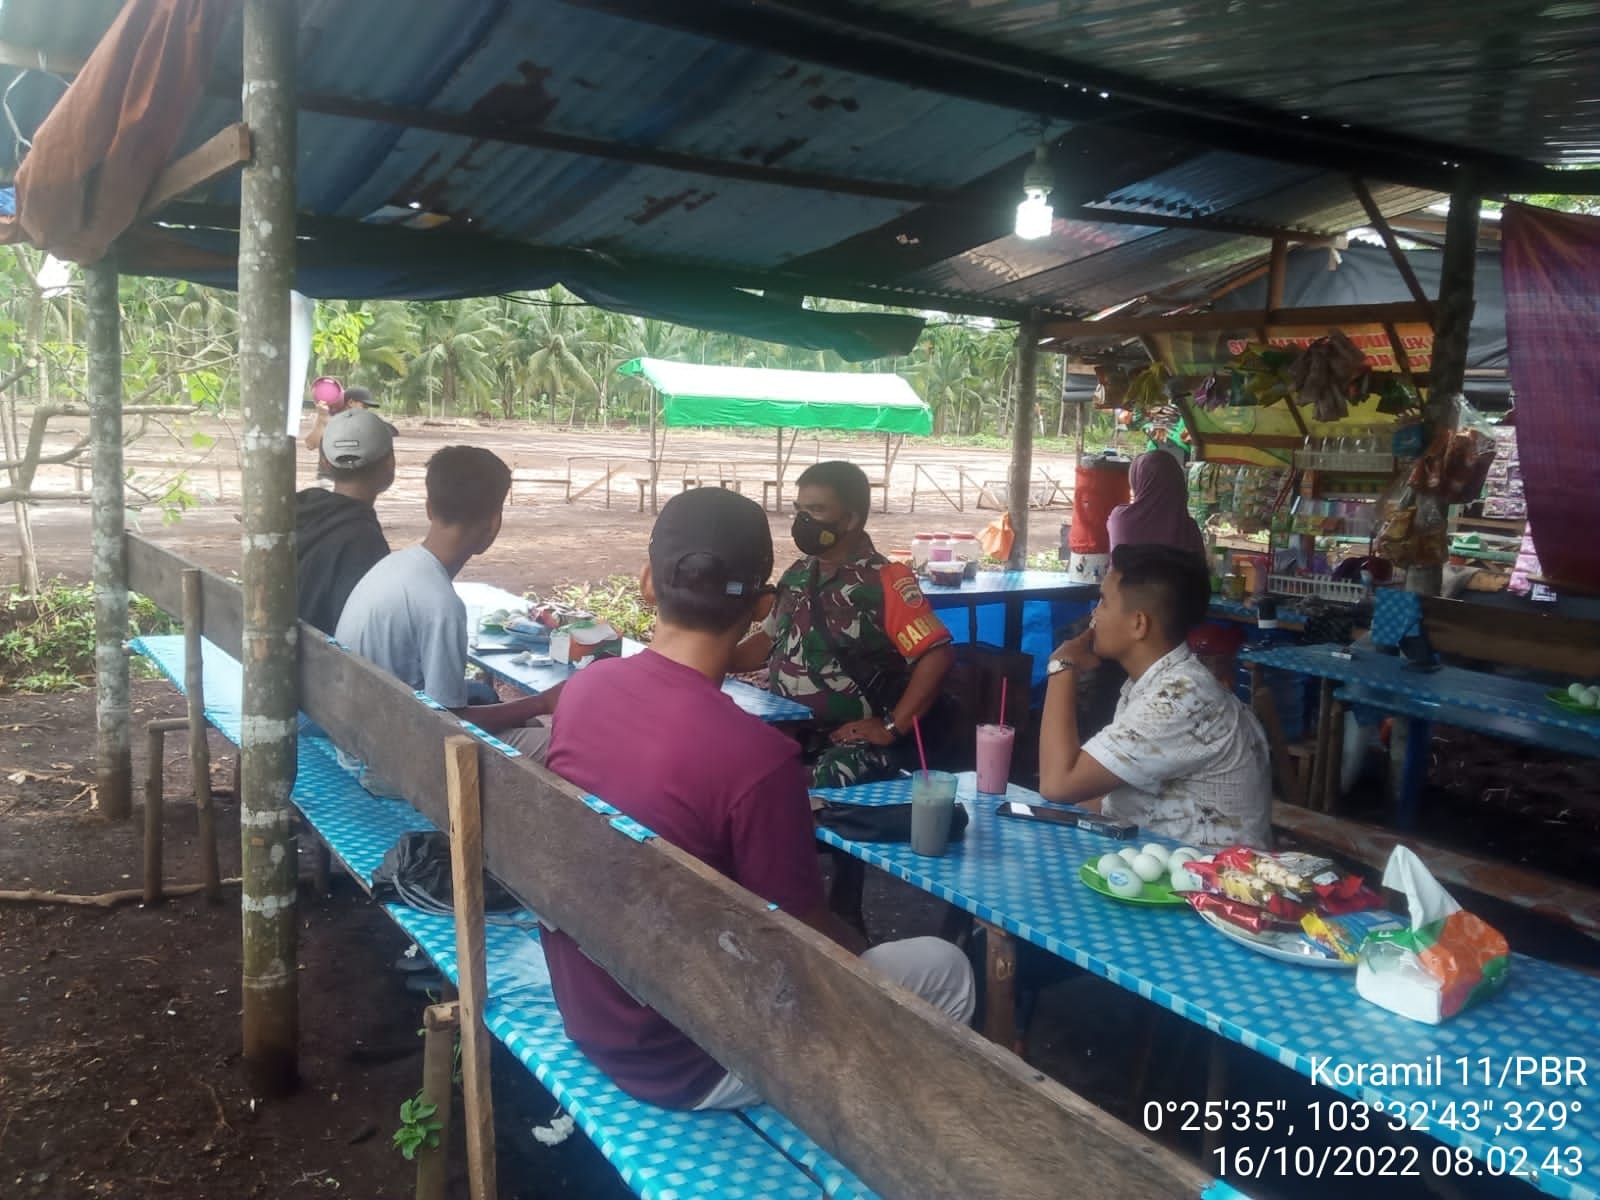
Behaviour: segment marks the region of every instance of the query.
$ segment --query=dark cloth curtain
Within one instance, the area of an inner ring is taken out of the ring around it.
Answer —
[[[1543,570],[1557,587],[1600,592],[1600,560],[1593,533],[1596,499],[1600,494],[1600,217],[1574,215],[1514,204],[1506,206],[1501,223],[1510,368],[1516,400],[1518,447],[1530,522]]]

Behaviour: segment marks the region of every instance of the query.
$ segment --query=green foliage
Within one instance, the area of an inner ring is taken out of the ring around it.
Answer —
[[[648,642],[654,630],[655,612],[644,601],[640,593],[637,577],[615,575],[598,583],[578,582],[566,583],[555,589],[549,599],[555,602],[584,610],[607,622],[622,636]]]
[[[828,352],[781,345],[598,310],[556,286],[544,292],[434,302],[333,300],[315,304],[311,372],[372,389],[382,404],[409,415],[486,415],[584,426],[646,423],[651,392],[640,380],[617,377],[619,364],[640,355],[712,364],[833,371],[893,372],[908,379],[931,406],[940,435],[1007,437],[1013,400],[1014,330],[986,320],[934,318],[908,356],[853,365]],[[237,297],[232,293],[177,281],[125,276],[120,282],[125,390],[129,403],[193,404],[226,414],[238,405]],[[54,400],[81,397],[86,323],[80,286],[46,299],[33,282],[44,256],[29,247],[0,252],[0,360],[27,354],[45,367],[17,382],[16,399],[29,404],[48,386]],[[1050,356],[1038,388],[1043,432],[1060,428],[1060,404]],[[882,311],[846,301],[811,300],[808,306],[824,312]]]
[[[25,597],[14,588],[9,590],[0,611],[0,692],[53,692],[77,688],[94,672],[94,610],[92,586],[55,582],[44,589],[36,601]],[[144,596],[130,595],[129,636],[176,632],[177,624]]]
[[[407,1161],[413,1160],[417,1151],[425,1146],[429,1148],[439,1148],[442,1125],[435,1117],[437,1110],[437,1105],[424,1103],[420,1091],[417,1095],[403,1102],[400,1108],[401,1125],[393,1135],[393,1143]]]

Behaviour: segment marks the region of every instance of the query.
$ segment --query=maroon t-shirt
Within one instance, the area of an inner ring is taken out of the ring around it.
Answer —
[[[769,902],[796,916],[814,912],[824,900],[806,784],[795,742],[741,710],[706,676],[648,650],[629,658],[595,662],[567,682],[558,701],[547,767]],[[546,930],[542,937],[556,999],[569,1037],[626,1092],[639,1099],[667,1107],[690,1108],[706,1096],[725,1070],[656,1011],[637,1002],[565,934]],[[606,880],[594,880],[594,903],[607,903]]]

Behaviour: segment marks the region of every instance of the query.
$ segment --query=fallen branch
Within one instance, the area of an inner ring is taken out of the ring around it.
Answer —
[[[223,1106],[215,1089],[209,1082],[201,1080],[202,1085],[210,1096],[216,1112],[216,1125],[202,1151],[208,1153],[213,1149],[219,1135],[223,1130],[232,1135],[236,1132],[226,1118]]]
[[[141,902],[143,898],[143,889],[127,889],[91,895],[73,894],[34,890],[9,891],[0,889],[0,902],[37,903],[109,908],[128,903]],[[163,897],[170,898],[198,894],[205,886],[197,883],[163,887]],[[222,886],[238,886],[243,881],[238,877],[221,880]]]

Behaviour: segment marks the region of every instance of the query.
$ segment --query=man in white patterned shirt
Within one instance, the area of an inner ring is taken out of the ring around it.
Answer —
[[[1210,591],[1206,565],[1189,553],[1160,545],[1126,545],[1117,547],[1089,630],[1059,647],[1051,657],[1041,732],[1041,792],[1049,799],[1092,807],[1101,796],[1105,814],[1197,847],[1219,847],[1239,842],[1265,848],[1270,837],[1270,763],[1266,739],[1255,717],[1189,650],[1185,638],[1206,616]],[[1102,659],[1116,660],[1128,674],[1112,724],[1085,743],[1080,741],[1076,715],[1077,674],[1097,666]]]

